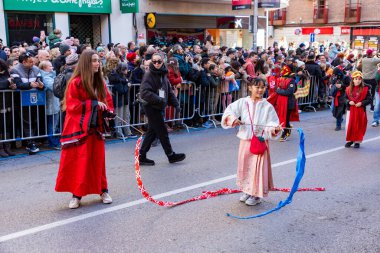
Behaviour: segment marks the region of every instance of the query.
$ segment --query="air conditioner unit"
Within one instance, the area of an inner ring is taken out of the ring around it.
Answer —
[[[268,37],[272,38],[273,36],[274,38],[274,26],[268,26],[268,30],[267,33]]]

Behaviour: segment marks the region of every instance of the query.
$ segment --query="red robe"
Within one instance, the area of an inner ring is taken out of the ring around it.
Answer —
[[[365,106],[358,107],[349,105],[349,109],[350,113],[349,114],[348,125],[346,133],[346,141],[361,142],[366,132],[367,126],[367,117],[365,109]],[[354,86],[352,94],[350,94],[350,87],[347,87],[346,90],[347,99],[356,103],[361,102],[366,99],[368,91],[368,87],[364,86],[362,91],[359,93],[359,86]]]
[[[270,95],[267,100],[269,102],[273,105],[276,111],[280,121],[280,124],[282,124],[285,126],[286,122],[286,118],[288,105],[288,96],[284,96],[279,94],[275,92]],[[281,77],[276,79],[277,84],[275,86],[285,90],[288,88],[292,79],[288,78]],[[289,121],[291,122],[296,121],[300,121],[299,118],[298,107],[297,100],[295,100],[295,107],[291,112]]]
[[[70,192],[77,196],[84,196],[88,194],[101,194],[103,189],[108,189],[105,166],[105,151],[104,136],[105,128],[102,117],[101,111],[97,111],[97,100],[91,100],[82,86],[79,76],[71,81],[68,87],[66,98],[67,107],[65,120],[61,140],[62,148],[60,164],[55,190],[58,192]],[[107,89],[107,96],[106,100],[109,110],[113,111],[113,105],[112,98]],[[97,128],[90,127],[90,123],[94,113],[97,113]]]

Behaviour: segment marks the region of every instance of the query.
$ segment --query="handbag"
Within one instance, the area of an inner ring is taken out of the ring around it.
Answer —
[[[247,106],[249,114],[250,122],[251,120],[252,137],[250,145],[250,152],[253,154],[258,155],[262,155],[267,150],[267,146],[265,140],[262,136],[258,137],[254,134],[253,124],[249,107],[249,105],[247,102]],[[264,132],[263,130],[262,135]]]

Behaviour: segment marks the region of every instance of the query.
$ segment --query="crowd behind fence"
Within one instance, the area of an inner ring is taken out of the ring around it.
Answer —
[[[32,139],[43,138],[54,136],[59,136],[62,131],[62,112],[51,115],[47,115],[46,96],[46,91],[34,90],[21,91],[17,90],[0,90],[0,142],[21,141]],[[184,126],[187,130],[191,127],[200,125],[192,123],[207,123],[209,127],[216,127],[226,107],[231,103],[248,94],[247,87],[241,80],[238,80],[240,89],[225,92],[218,87],[205,87],[197,85],[192,82],[185,81],[177,88],[174,91],[179,101],[181,110],[177,111],[173,108],[168,106],[165,111],[165,122],[172,125],[177,124]],[[115,119],[115,133],[122,138],[126,138],[131,131],[131,126],[136,127],[141,127],[147,124],[147,119],[144,115],[143,107],[138,99],[140,84],[131,84],[127,94],[120,94],[112,91],[112,86],[108,86],[114,99],[115,111],[122,120]],[[298,98],[298,103],[301,109],[311,108],[315,111],[315,106],[322,97],[328,97],[329,93],[328,87],[321,89],[323,87],[315,77],[311,76],[310,81],[310,87],[306,96]],[[57,126],[54,130],[53,126]]]

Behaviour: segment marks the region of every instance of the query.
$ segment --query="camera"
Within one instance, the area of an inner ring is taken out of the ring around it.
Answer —
[[[112,111],[106,110],[104,111],[103,111],[102,115],[104,119],[108,118],[109,119],[113,119],[117,116],[116,114],[111,112]]]

